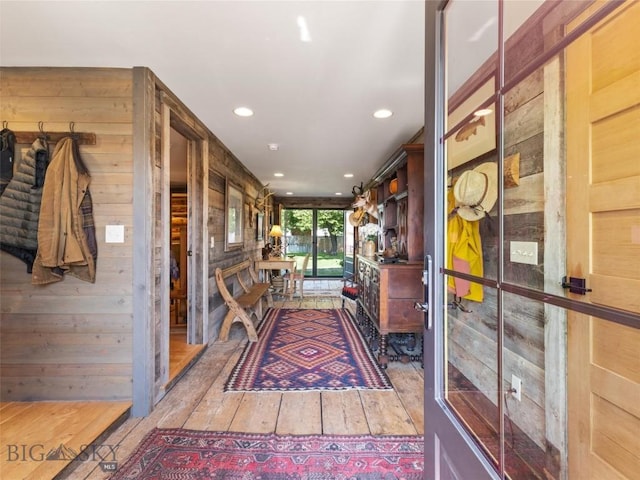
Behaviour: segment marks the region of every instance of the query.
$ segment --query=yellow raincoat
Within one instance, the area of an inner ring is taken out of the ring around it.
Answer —
[[[458,272],[465,273],[480,277],[483,275],[483,260],[479,221],[468,221],[455,214],[451,215],[455,206],[452,189],[450,189],[448,203],[450,216],[448,221],[447,240],[447,268]],[[448,281],[448,289],[458,297],[479,302],[483,301],[483,289],[481,284],[449,276]]]

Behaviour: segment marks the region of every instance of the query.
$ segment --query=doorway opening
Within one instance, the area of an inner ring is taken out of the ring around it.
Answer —
[[[305,256],[310,253],[310,258],[304,276],[319,278],[323,277],[340,278],[344,276],[346,247],[345,240],[345,211],[337,209],[315,209],[284,209],[282,213],[283,217],[283,236],[282,240],[285,256],[296,260],[297,269],[302,268]]]
[[[174,381],[202,348],[202,345],[190,345],[188,338],[188,327],[191,320],[191,310],[189,306],[189,291],[190,275],[188,258],[189,254],[188,240],[189,225],[188,207],[189,203],[188,176],[189,140],[174,128],[170,128],[170,227],[169,298],[169,382]]]

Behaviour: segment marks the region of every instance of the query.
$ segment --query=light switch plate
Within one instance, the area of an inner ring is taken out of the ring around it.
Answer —
[[[537,242],[510,241],[510,261],[514,263],[521,263],[534,265],[538,265],[538,246]]]
[[[124,225],[106,225],[105,232],[105,243],[124,243]]]

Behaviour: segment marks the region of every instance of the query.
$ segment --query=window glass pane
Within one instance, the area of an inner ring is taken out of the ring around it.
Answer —
[[[490,77],[476,87],[470,92],[466,93],[460,104],[450,102],[449,114],[447,118],[448,129],[450,129],[446,144],[447,169],[451,170],[462,166],[474,160],[489,156],[495,158],[496,140],[496,108],[495,103],[492,99],[495,93],[495,77]]]
[[[447,74],[447,98],[451,99],[452,96],[464,90],[471,80],[492,75],[495,70],[496,60],[495,56],[498,44],[498,3],[494,0],[476,0],[472,2],[464,0],[451,0],[445,12],[446,32],[445,42],[447,46],[446,54]]]
[[[446,268],[467,274],[492,279],[497,279],[497,263],[498,253],[497,246],[498,225],[496,216],[498,191],[497,164],[494,159],[483,158],[449,171],[447,237],[447,261]],[[482,293],[467,291],[468,282],[461,287],[457,286],[455,290],[457,296],[476,301],[482,301]]]
[[[490,458],[499,458],[499,430],[500,426],[498,408],[499,401],[497,373],[497,290],[486,288],[484,302],[462,307],[450,294],[446,320],[446,343],[444,351],[446,356],[444,364],[447,370],[444,374],[446,389],[444,396],[453,410],[467,427],[478,444]]]
[[[557,87],[554,92],[544,91],[544,67],[536,70],[515,88],[506,93],[504,99],[504,166],[503,170],[504,188],[503,210],[504,246],[504,281],[536,289],[544,289],[545,275],[549,276],[550,283],[560,284],[560,273],[564,267],[564,249],[556,246],[563,245],[564,215],[557,215],[564,210],[563,176],[559,117],[563,107],[558,104]],[[545,158],[554,161],[545,172]],[[545,187],[549,193],[545,207]],[[546,249],[550,241],[556,248]],[[549,222],[545,230],[545,216]]]
[[[313,209],[286,209],[282,211],[283,225],[283,234],[282,243],[284,247],[284,252],[287,258],[292,259],[296,261],[296,270],[300,272],[307,254],[313,255],[313,236],[312,232],[313,220]],[[311,276],[313,265],[313,259],[307,262],[305,274]]]
[[[504,335],[503,360],[503,394],[505,421],[505,472],[512,478],[561,478],[561,459],[565,458],[567,424],[566,397],[566,313],[564,309],[509,293],[503,294]],[[510,392],[511,387],[517,388],[520,392]]]
[[[638,52],[638,27],[640,20],[640,3],[626,2],[605,19],[573,42],[565,49],[563,76],[565,107],[564,135],[566,140],[566,199],[567,273],[571,287],[566,290],[570,298],[640,313],[640,232],[640,192],[637,187],[640,176],[640,137],[639,133],[640,111],[638,80],[640,76],[640,56]],[[582,16],[568,24],[569,32],[581,23]],[[599,5],[595,5],[582,15],[588,17]]]
[[[451,134],[451,139],[447,143],[448,169],[454,168],[483,154],[495,149],[495,109],[492,99],[496,90],[496,84],[498,33],[498,3],[494,1],[467,1],[453,0],[448,6],[446,12],[446,55],[447,75],[446,92],[448,116],[445,129]]]
[[[505,40],[505,82],[509,82],[514,76],[534,60],[542,55],[545,46],[545,42],[549,42],[549,36],[544,34],[543,17],[532,17],[535,12],[544,4],[544,0],[520,0],[516,1],[507,1],[503,3],[504,13],[504,23],[503,32]]]
[[[640,313],[640,297],[620,293],[640,290],[640,203],[632,185],[640,175],[640,138],[637,127],[640,123],[640,108],[630,89],[640,74],[640,57],[633,53],[637,39],[637,23],[640,19],[640,7],[633,3],[619,8],[504,93],[504,281],[583,301]],[[598,11],[597,4],[567,25],[569,33]]]
[[[495,216],[498,187],[497,176],[496,121],[495,101],[498,34],[498,2],[492,1],[467,2],[454,0],[448,6],[446,12],[446,25],[447,100],[448,104],[446,153],[448,196],[447,268],[467,274],[493,279],[497,278],[497,228],[491,215]],[[482,301],[483,296],[482,287],[478,284],[471,288],[468,281],[457,279],[451,287],[456,295],[464,301]]]
[[[568,22],[578,24],[584,22],[592,15],[599,11],[604,14],[606,10],[621,10],[612,2],[599,2],[594,6],[592,0],[576,0],[569,2],[546,2],[542,0],[503,1],[504,11],[504,50],[505,58],[504,73],[505,83],[509,85],[519,73],[528,68],[533,64],[543,62],[542,58],[558,46],[559,42],[563,40],[568,31],[565,27]],[[606,70],[615,69],[615,59],[605,58]]]
[[[344,214],[342,210],[323,210],[316,210],[317,224],[316,236],[317,252],[317,276],[324,276],[341,277],[343,273],[344,255]],[[311,273],[311,265],[309,263],[307,275]]]

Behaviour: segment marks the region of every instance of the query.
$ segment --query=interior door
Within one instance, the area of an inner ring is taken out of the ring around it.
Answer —
[[[640,22],[640,2],[628,2],[567,48],[567,180],[568,272],[571,277],[586,278],[586,286],[593,290],[585,295],[570,294],[578,300],[640,313],[640,55],[638,29]],[[574,312],[569,314],[568,336],[569,362],[569,472],[571,478],[638,478],[640,468],[640,387],[640,331],[635,328]],[[570,29],[581,22],[582,16],[570,25]]]

